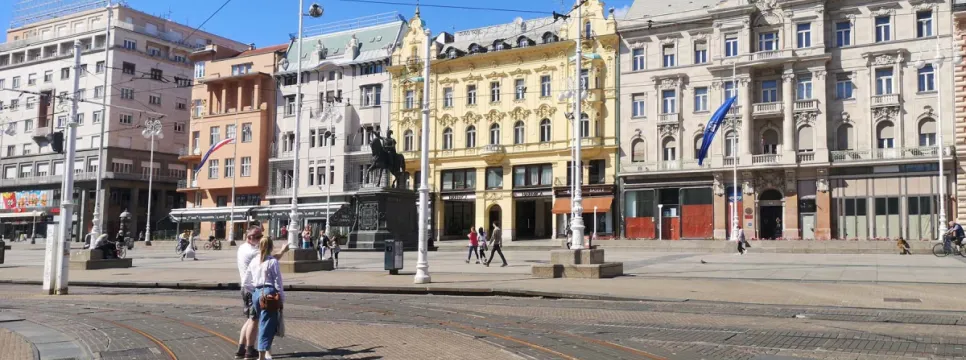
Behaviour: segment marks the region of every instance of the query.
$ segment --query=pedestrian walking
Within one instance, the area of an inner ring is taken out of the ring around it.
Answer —
[[[285,299],[283,280],[278,261],[272,254],[273,248],[273,241],[268,238],[262,238],[259,243],[257,257],[250,262],[246,271],[244,285],[255,290],[252,293],[252,302],[257,313],[258,324],[257,337],[255,344],[259,360],[271,359],[271,349],[273,341],[279,329],[281,313]]]
[[[737,229],[738,232],[737,237],[738,243],[737,247],[739,255],[743,255],[747,252],[747,248],[751,247],[747,241],[744,232],[739,225]]]
[[[490,244],[489,244],[492,248],[489,259],[490,260],[486,262],[486,266],[489,266],[490,262],[494,259],[494,254],[498,252],[503,262],[502,267],[508,266],[507,262],[501,249],[502,245],[502,232],[497,223],[494,222],[492,231],[490,235]]]
[[[480,258],[483,263],[486,263],[487,259],[486,254],[488,248],[487,244],[487,240],[485,231],[483,227],[479,227],[477,232],[478,238],[478,249]]]
[[[330,246],[331,251],[333,259],[334,259],[334,268],[338,268],[339,260],[339,254],[341,250],[341,247],[337,238],[333,238],[331,241]]]
[[[469,239],[469,251],[465,262],[468,263],[470,262],[470,258],[475,254],[477,259],[476,264],[480,264],[480,258],[478,250],[478,235],[475,229],[471,228],[468,235]]]
[[[181,261],[182,261],[186,258],[192,259],[194,260],[198,260],[196,254],[194,243],[198,237],[197,235],[190,238],[187,245],[182,253]],[[209,237],[209,243],[215,239],[213,235]]]
[[[311,226],[307,226],[303,232],[301,238],[301,248],[304,249],[311,249],[312,247],[311,234]]]
[[[260,241],[263,237],[263,231],[260,227],[254,226],[247,230],[244,243],[237,248],[236,263],[242,285],[241,294],[243,302],[243,310],[246,320],[240,331],[238,342],[239,346],[234,359],[254,360],[258,358],[258,353],[256,349],[256,343],[258,327],[258,314],[254,306],[253,298],[254,288],[252,281],[246,281],[246,277],[250,263],[260,252]],[[288,243],[275,255],[276,259],[280,258],[288,249]]]
[[[320,259],[325,259],[326,252],[329,248],[330,239],[324,232],[320,234],[320,237],[317,243],[317,250],[320,254]]]
[[[138,237],[138,241],[143,242],[145,241],[145,235],[144,231],[140,231]]]
[[[900,255],[911,255],[910,246],[908,242],[902,237],[900,236],[897,240],[897,246],[900,251]]]

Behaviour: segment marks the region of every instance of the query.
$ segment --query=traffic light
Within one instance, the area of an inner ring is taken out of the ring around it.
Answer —
[[[48,135],[49,139],[48,140],[52,151],[59,153],[64,153],[64,136],[63,131],[57,131],[59,132],[54,132]]]

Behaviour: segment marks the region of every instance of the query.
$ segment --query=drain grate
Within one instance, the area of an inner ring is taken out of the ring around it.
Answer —
[[[921,299],[915,298],[884,298],[883,302],[889,302],[908,303],[922,303]]]

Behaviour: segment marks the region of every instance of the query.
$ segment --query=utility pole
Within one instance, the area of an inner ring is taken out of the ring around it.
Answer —
[[[67,262],[69,254],[69,242],[72,232],[74,206],[73,202],[74,180],[74,162],[76,146],[76,134],[78,106],[77,92],[80,86],[81,56],[81,40],[75,40],[73,48],[74,56],[74,70],[73,85],[71,95],[71,108],[66,129],[64,171],[61,195],[60,227],[56,238],[48,237],[46,246],[43,288],[48,295],[68,295],[68,273]]]
[[[420,148],[421,154],[420,165],[419,210],[418,214],[419,222],[417,267],[414,282],[418,284],[431,283],[428,260],[428,221],[430,212],[428,204],[429,140],[430,87],[429,83],[431,50],[432,41],[430,29],[425,29],[425,42],[423,82],[422,127],[422,132]]]
[[[581,11],[582,1],[575,9],[577,13],[576,20],[576,49],[575,66],[577,87],[576,92],[573,97],[574,103],[574,119],[573,123],[574,137],[574,155],[573,164],[575,168],[574,172],[572,198],[572,210],[571,229],[572,233],[571,250],[579,250],[584,248],[583,245],[585,225],[583,221],[582,192],[582,168],[581,149],[582,135],[581,131],[582,127],[582,116],[581,107],[583,92],[590,89],[583,89],[582,74],[582,34],[584,27],[581,18]],[[588,72],[588,88],[589,86],[589,70]]]
[[[109,2],[107,9],[107,23],[105,35],[104,64],[104,72],[102,102],[100,133],[98,148],[98,166],[96,182],[95,199],[95,204],[92,218],[91,239],[91,244],[103,232],[101,227],[103,219],[102,208],[103,208],[102,181],[104,170],[106,163],[104,153],[104,147],[106,131],[106,125],[109,119],[107,102],[109,98],[109,76],[111,73],[109,62],[109,56],[111,45],[110,38],[111,24],[113,15],[113,11]]]

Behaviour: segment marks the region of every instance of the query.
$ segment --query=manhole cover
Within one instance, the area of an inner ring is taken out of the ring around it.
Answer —
[[[909,303],[922,303],[921,299],[913,298],[884,298],[884,302],[890,302]]]

